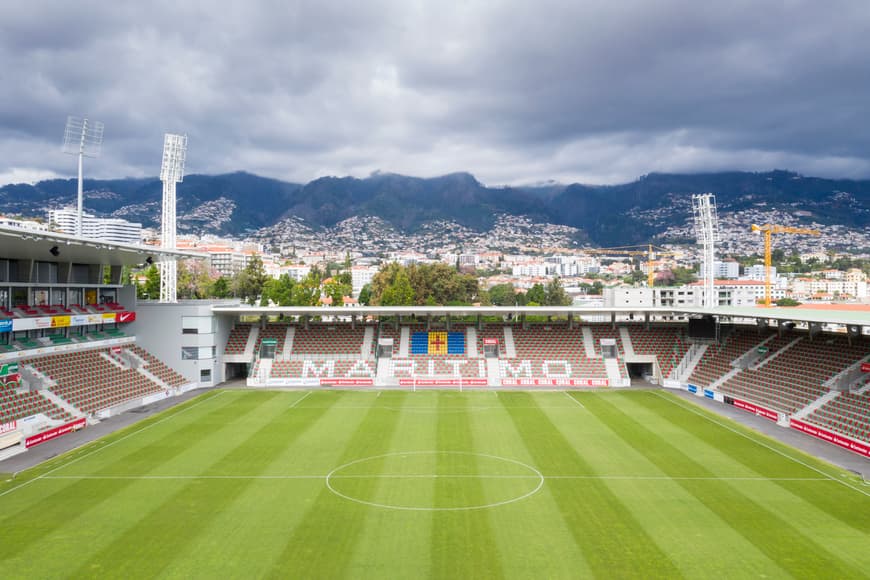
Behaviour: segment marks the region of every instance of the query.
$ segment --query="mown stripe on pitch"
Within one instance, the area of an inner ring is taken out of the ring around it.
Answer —
[[[780,567],[796,576],[858,577],[861,572],[830,553],[821,545],[804,535],[779,516],[723,481],[675,479],[675,483],[691,494]],[[614,401],[604,397],[589,397],[584,399],[586,409],[617,434],[630,446],[643,455],[665,473],[675,477],[691,475],[716,477],[713,473],[614,405]]]
[[[254,483],[254,479],[234,479],[230,480],[192,480],[143,517],[133,526],[81,566],[72,576],[88,576],[99,570],[110,571],[114,575],[156,576],[170,565],[174,557],[217,517],[223,507],[230,504]],[[217,475],[235,472],[243,460],[247,473],[261,474],[283,450],[302,433],[315,424],[328,409],[328,405],[302,412],[282,404],[278,413],[239,444],[231,448],[203,473]],[[148,543],[142,542],[142,538],[149,538]],[[283,399],[287,395],[275,393]]]
[[[650,394],[642,398],[632,399],[659,416],[717,449],[724,454],[755,472],[776,477],[786,473],[793,473],[807,477],[821,477],[818,472],[762,447],[748,439],[712,423],[703,417],[686,411],[669,401]],[[817,493],[799,481],[773,480],[776,484],[837,520],[861,532],[870,533],[870,503],[846,486],[833,484],[822,493]]]
[[[12,556],[25,549],[66,525],[74,525],[75,519],[96,506],[105,503],[128,487],[136,483],[135,479],[125,480],[70,480],[69,484],[49,495],[23,505],[20,510],[6,514],[0,520],[0,526],[16,528],[16,532],[0,543],[0,560]],[[92,474],[97,475],[109,475],[118,473],[119,466],[126,467],[126,462],[136,463],[137,454],[146,453],[154,449],[161,449],[163,462],[181,454],[196,442],[214,435],[213,431],[202,428],[199,422],[187,423],[179,429],[174,429],[145,446],[125,453]],[[263,399],[253,398],[249,401],[244,399],[233,406],[224,404],[208,412],[207,416],[220,417],[223,425],[228,426],[243,420],[263,403]],[[30,521],[16,525],[15,519],[28,509],[39,509],[29,517]],[[87,465],[87,459],[77,465]]]
[[[663,550],[657,545],[618,497],[603,480],[547,480],[545,487],[553,496],[589,567],[595,575],[605,577],[633,576],[658,577],[681,577],[680,571]],[[511,402],[522,401],[524,409],[505,405],[505,409],[535,460],[537,468],[544,473],[594,474],[593,468],[587,463],[542,410],[536,407],[536,400],[529,393],[503,393],[499,399]]]
[[[351,502],[334,494],[325,487],[309,507],[304,517],[288,537],[285,548],[267,575],[274,578],[301,577],[342,577],[346,575],[367,517],[371,507]],[[376,456],[389,452],[392,438],[399,421],[400,412],[384,412],[380,407],[400,406],[407,395],[403,392],[394,392],[377,398],[356,430],[350,438],[340,464],[366,457]],[[355,490],[361,497],[371,497],[376,486],[380,484],[377,478],[357,480]],[[384,461],[373,460],[370,465],[372,470],[378,469]],[[315,538],[323,539],[321,544]]]
[[[487,509],[432,512],[432,524],[430,558],[432,575],[441,578],[468,578],[477,577],[496,578],[504,576],[498,547]],[[454,411],[439,414],[437,424],[437,451],[474,452],[475,448],[468,411],[455,413],[456,405],[449,393],[442,393],[438,401],[438,408]],[[462,505],[483,505],[487,503],[483,482],[478,479],[463,480],[458,486],[456,480],[435,479],[435,505],[446,505],[455,504],[454,494],[463,493]],[[450,473],[451,455],[441,453],[438,458],[438,473]],[[467,399],[463,397],[463,406],[467,407]],[[479,473],[475,461],[475,473]]]

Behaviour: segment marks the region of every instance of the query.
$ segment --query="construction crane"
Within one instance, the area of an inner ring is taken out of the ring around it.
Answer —
[[[817,236],[821,235],[820,230],[768,224],[762,225],[751,224],[751,231],[756,232],[761,232],[764,234],[765,252],[765,299],[764,304],[767,308],[771,306],[771,264],[772,260],[771,255],[772,235],[785,233],[798,234]]]
[[[658,262],[656,257],[672,256],[676,254],[650,244],[646,245],[632,246],[625,246],[609,248],[585,249],[583,251],[589,254],[605,255],[612,256],[647,256],[647,278],[648,286],[652,288],[654,281],[654,267]]]

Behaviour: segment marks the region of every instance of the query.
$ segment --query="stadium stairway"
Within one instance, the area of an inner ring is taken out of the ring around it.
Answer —
[[[39,394],[46,398],[56,405],[76,418],[86,416],[82,411],[54,393],[50,389],[46,388],[39,391]]]
[[[595,358],[598,356],[596,352],[594,344],[595,344],[594,336],[593,336],[591,328],[587,326],[583,326],[582,329],[584,347],[586,354],[587,358]]]
[[[753,370],[759,370],[768,364],[782,354],[793,347],[802,340],[802,337],[798,337],[788,343],[760,361],[750,367]]]
[[[708,349],[709,345],[705,344],[692,344],[682,362],[674,369],[678,373],[677,380],[684,384],[688,383],[690,377]]]
[[[470,358],[479,358],[480,356],[477,349],[477,330],[474,326],[470,325],[466,329],[466,344],[468,345],[466,357]]]
[[[628,357],[632,357],[636,356],[629,331],[625,326],[620,326],[619,330],[621,339],[623,344],[624,356]]]
[[[504,326],[504,337],[505,357],[510,359],[517,358],[515,344],[512,327],[508,326]]]
[[[837,391],[832,391],[820,397],[792,415],[793,419],[802,420],[821,407],[837,398],[841,394]]]
[[[375,326],[366,326],[363,341],[361,348],[360,357],[363,359],[370,359],[372,355],[375,338]]]
[[[282,353],[277,353],[284,357],[282,358],[288,359],[292,353],[295,335],[296,327],[291,325],[286,328],[285,338],[283,346]]]
[[[399,352],[398,355],[401,358],[406,358],[409,356],[410,348],[410,328],[407,326],[402,326],[400,330]]]

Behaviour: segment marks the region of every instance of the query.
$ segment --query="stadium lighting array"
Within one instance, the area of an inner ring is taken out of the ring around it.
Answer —
[[[86,117],[83,118],[68,116],[64,136],[63,153],[78,156],[77,216],[75,235],[80,237],[82,233],[83,207],[83,157],[95,158],[100,156],[103,138],[104,123],[90,120]]]
[[[176,250],[176,183],[182,182],[186,158],[187,144],[187,136],[167,133],[164,137],[164,145],[160,176],[163,186],[161,234],[161,244],[163,248]],[[177,303],[177,266],[175,260],[165,259],[159,263],[160,275],[160,303]]]
[[[715,244],[719,239],[719,227],[715,196],[711,193],[692,195],[692,201],[694,220],[694,225],[697,241],[703,247],[702,268],[704,272],[704,308],[714,308],[716,304],[713,263],[715,258]]]

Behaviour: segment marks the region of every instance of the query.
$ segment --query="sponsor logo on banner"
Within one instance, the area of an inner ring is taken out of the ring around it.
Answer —
[[[688,384],[687,387],[688,392],[692,393],[696,393],[698,392],[698,388],[697,386],[692,384]]]
[[[865,457],[870,458],[870,445],[857,441],[795,419],[790,419],[790,426],[791,428],[841,447],[847,449]]]
[[[321,385],[344,386],[373,386],[373,379],[369,378],[320,378],[319,380]]]
[[[58,328],[67,327],[71,325],[71,316],[56,316],[52,318],[51,327]]]
[[[30,437],[25,440],[25,447],[29,448],[68,434],[86,426],[86,418],[81,418],[70,423],[51,429]]]
[[[870,362],[862,362],[860,367],[861,371],[866,373],[870,373]]]
[[[72,315],[71,318],[71,326],[83,326],[88,324],[88,315]]]
[[[0,333],[11,332],[13,329],[13,321],[10,319],[0,320]]]
[[[118,312],[117,315],[117,323],[123,323],[132,322],[136,320],[136,312]]]
[[[708,389],[704,389],[703,393],[705,398],[714,399],[714,391]]]
[[[34,319],[35,328],[40,329],[50,328],[54,325],[52,323],[53,317],[42,317]]]
[[[90,314],[88,315],[87,316],[87,324],[102,324],[103,320],[102,315],[100,314]]]
[[[13,420],[4,424],[0,424],[0,434],[5,434],[17,430],[17,421]]]
[[[505,386],[587,386],[592,387],[605,386],[609,385],[609,379],[595,379],[597,378],[585,379],[553,378],[514,378],[512,379],[502,379],[501,383]]]
[[[498,339],[496,338],[484,338],[483,340],[483,344],[486,345],[498,345]]]
[[[778,414],[775,412],[748,402],[735,398],[733,403],[735,407],[742,409],[773,421],[778,421]]]
[[[445,379],[423,378],[414,379],[412,378],[401,378],[398,383],[402,386],[460,386],[486,386],[488,383],[487,379],[475,378],[461,379]]]
[[[113,312],[111,313],[103,313],[101,316],[101,322],[105,323],[110,322],[108,323],[113,323],[115,322],[117,317],[117,313]]]

